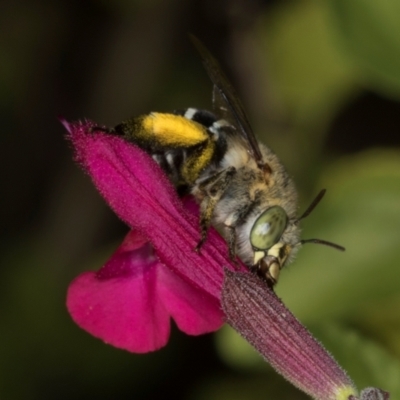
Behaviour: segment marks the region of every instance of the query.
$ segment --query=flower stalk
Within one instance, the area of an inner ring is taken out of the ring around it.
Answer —
[[[316,399],[325,400],[347,400],[352,396],[356,396],[356,390],[354,384],[344,371],[321,345],[284,305],[272,290],[253,274],[243,273],[235,273],[227,270],[225,274],[222,303],[227,322],[237,331],[281,374],[300,389]]]

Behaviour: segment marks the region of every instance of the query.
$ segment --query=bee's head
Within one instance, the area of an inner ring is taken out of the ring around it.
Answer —
[[[279,206],[273,206],[264,211],[255,221],[250,233],[250,241],[254,252],[253,267],[261,277],[265,279],[271,286],[275,285],[279,278],[279,274],[289,255],[289,247],[281,239],[284,232],[288,225],[289,219],[284,209]]]
[[[341,251],[345,251],[344,247],[331,242],[319,239],[298,240],[300,231],[298,225],[299,221],[309,215],[325,194],[325,190],[322,190],[313,201],[303,214],[298,218],[289,220],[287,213],[281,206],[272,206],[261,213],[252,226],[250,233],[250,241],[254,252],[253,263],[253,269],[272,287],[276,284],[279,278],[280,271],[288,259],[292,258],[295,251],[301,245],[305,243],[314,243],[326,245]]]

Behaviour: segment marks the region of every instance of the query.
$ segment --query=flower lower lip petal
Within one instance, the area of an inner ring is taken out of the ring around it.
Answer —
[[[187,334],[197,335],[217,330],[223,323],[219,301],[199,288],[195,288],[158,261],[150,244],[136,231],[131,231],[126,237],[124,241],[107,263],[97,272],[83,273],[74,280],[68,289],[67,307],[75,322],[93,335],[117,347],[138,353],[144,353],[159,349],[167,343],[170,331],[170,318],[174,319],[180,329]]]

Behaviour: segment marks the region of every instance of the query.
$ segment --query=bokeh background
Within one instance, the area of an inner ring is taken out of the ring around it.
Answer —
[[[108,346],[76,327],[65,310],[65,295],[69,282],[83,270],[99,268],[119,243],[127,229],[108,209],[86,175],[73,163],[65,132],[56,117],[60,114],[71,120],[86,118],[111,126],[130,116],[151,111],[166,111],[190,106],[211,108],[211,85],[187,37],[189,31],[200,37],[220,60],[240,92],[257,135],[278,153],[297,183],[302,211],[321,188],[328,188],[327,197],[303,223],[304,238],[319,237],[346,245],[346,253],[310,244],[301,251],[296,261],[282,275],[277,294],[341,362],[360,388],[373,384],[392,392],[392,400],[400,399],[400,3],[396,0],[263,0],[154,0],[148,1],[2,0],[0,18],[1,217],[0,322],[0,399],[159,399],[304,399],[308,398],[280,378],[262,359],[227,327],[212,336],[188,337],[174,329],[168,347],[149,355],[134,355]]]

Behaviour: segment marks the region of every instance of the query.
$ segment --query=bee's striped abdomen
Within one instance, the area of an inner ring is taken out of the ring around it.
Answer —
[[[213,140],[216,144],[215,151],[212,162],[217,163],[220,161],[226,152],[227,146],[226,136],[233,128],[227,121],[219,119],[212,113],[210,111],[193,108],[189,108],[187,109],[174,112],[184,117],[200,124],[207,128],[208,133],[210,134]]]
[[[219,133],[218,122],[215,116],[207,111],[190,108],[183,111],[177,111],[173,114],[161,113],[152,113],[125,121],[114,128],[114,132],[122,136],[146,150],[167,174],[175,186],[190,186],[194,184],[204,170],[222,156],[226,147],[225,140]]]

